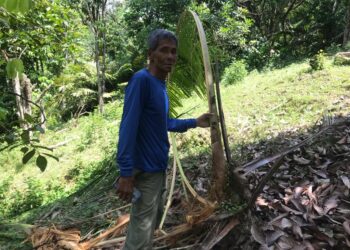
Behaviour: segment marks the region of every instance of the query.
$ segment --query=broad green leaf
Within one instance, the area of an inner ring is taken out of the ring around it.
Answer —
[[[43,173],[44,172],[47,166],[47,160],[44,156],[40,155],[39,155],[36,160],[36,164],[40,169]]]
[[[30,141],[30,132],[28,130],[24,130],[21,135],[21,140],[22,138],[23,143],[29,143]]]
[[[36,150],[34,149],[32,149],[32,150],[25,154],[22,159],[22,163],[25,164],[35,155]]]
[[[51,154],[46,153],[42,153],[45,155],[54,159],[58,162],[59,162],[59,158]]]
[[[22,147],[21,150],[21,152],[25,153],[24,154],[28,152],[29,148],[27,147]]]
[[[16,77],[18,73],[18,76],[22,75],[23,71],[24,73],[24,68],[22,60],[18,59],[11,59],[7,64],[6,69],[8,78],[12,79],[16,78]]]
[[[0,0],[0,7],[4,7],[7,11],[17,13],[19,12],[24,13],[28,11],[31,8],[32,4],[32,0]]]

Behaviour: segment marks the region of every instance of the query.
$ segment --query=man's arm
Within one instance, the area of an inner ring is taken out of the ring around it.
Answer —
[[[168,118],[168,131],[175,132],[184,132],[191,128],[200,127],[205,128],[210,126],[210,120],[213,116],[213,114],[209,113],[204,113],[196,119],[176,119]]]
[[[126,89],[125,93],[124,106],[122,120],[120,126],[118,147],[117,160],[120,170],[120,177],[118,185],[117,192],[120,198],[124,200],[130,200],[132,194],[133,188],[133,179],[132,175],[134,164],[133,160],[133,156],[136,144],[136,140],[140,117],[143,108],[145,91],[144,88],[144,83],[139,81],[141,79],[132,79],[129,83]]]

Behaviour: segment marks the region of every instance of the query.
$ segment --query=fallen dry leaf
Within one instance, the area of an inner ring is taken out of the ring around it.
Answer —
[[[280,222],[280,220],[288,215],[289,214],[288,212],[286,213],[280,214],[280,215],[272,219],[268,224],[270,225],[274,225],[278,226]]]
[[[283,229],[287,228],[291,228],[292,226],[292,222],[288,219],[287,218],[283,218],[281,221],[281,228]]]
[[[262,245],[266,245],[265,237],[264,236],[262,232],[263,231],[259,229],[257,225],[253,223],[251,227],[251,230],[250,230],[253,237],[255,241],[261,244]]]
[[[326,155],[326,148],[318,146],[317,145],[317,149],[319,153],[319,154],[324,155]]]
[[[350,182],[348,177],[343,175],[339,178],[341,178],[345,186],[349,189],[350,189]]]
[[[259,196],[256,201],[256,205],[261,206],[268,206],[268,202],[263,198],[260,196]]]
[[[281,237],[277,243],[278,248],[283,250],[287,249],[291,249],[295,244],[295,242],[290,238],[292,237],[281,236]]]
[[[300,226],[295,223],[294,223],[292,228],[293,234],[297,236],[297,238],[303,239],[304,237]]]
[[[285,234],[282,230],[277,230],[273,231],[270,231],[266,232],[266,243],[268,246],[269,247],[275,243],[279,238]]]
[[[345,220],[343,223],[343,227],[346,232],[350,235],[350,221],[349,220]]]
[[[337,144],[342,144],[340,145],[345,144],[347,143],[347,136],[345,136],[342,138],[338,141],[337,140]]]
[[[282,204],[281,205],[282,209],[286,212],[288,212],[292,213],[296,215],[302,215],[303,213],[298,211],[294,209],[292,209],[289,207]]]
[[[298,186],[298,188],[297,186],[294,190],[294,198],[296,198],[296,199],[300,197],[300,196],[304,190],[304,188]]]
[[[313,204],[313,207],[318,214],[322,216],[323,215],[325,214],[324,210],[322,210],[324,209],[319,206],[315,204]]]
[[[304,208],[299,201],[300,200],[295,199],[291,199],[291,201],[295,208],[299,210],[301,212],[305,212],[305,209]]]
[[[339,198],[338,200],[337,196],[333,196],[326,200],[326,201],[324,205],[324,211],[326,215],[330,210],[331,210],[337,207],[338,206]]]
[[[293,157],[294,161],[295,161],[300,164],[302,165],[306,165],[310,164],[311,161],[306,159],[302,157],[299,157],[295,155]]]

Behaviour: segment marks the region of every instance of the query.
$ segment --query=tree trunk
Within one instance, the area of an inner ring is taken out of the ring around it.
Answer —
[[[103,113],[103,108],[104,102],[103,97],[105,90],[105,82],[106,60],[106,37],[105,18],[105,12],[106,6],[105,8],[106,2],[107,1],[105,1],[102,7],[102,14],[101,16],[104,27],[102,34],[102,56],[101,75],[101,89],[102,105],[102,109],[100,109],[100,112]]]
[[[46,128],[46,121],[45,116],[46,118],[44,106],[41,100],[39,104],[41,108],[40,119],[41,124],[40,127],[45,130]]]
[[[32,101],[32,85],[30,79],[24,74],[23,73],[23,78],[21,81],[22,93],[23,99],[22,97],[23,109],[24,113],[31,115],[32,113],[31,104],[30,106],[30,101]]]
[[[21,123],[21,127],[25,129],[27,128],[26,124],[24,123],[25,119],[24,118],[24,109],[23,104],[21,98],[21,90],[20,81],[18,73],[14,79],[12,79],[13,92],[16,94],[15,101],[16,99],[17,114]]]
[[[343,44],[342,44],[344,48],[346,46],[350,38],[350,1],[348,0],[346,5],[347,10],[346,15],[346,22],[344,31],[343,36]]]
[[[98,32],[96,32],[95,35],[95,60],[97,75],[98,93],[99,112],[102,113],[103,113],[104,100],[103,99],[103,90],[101,74],[100,63],[100,57],[99,38]]]

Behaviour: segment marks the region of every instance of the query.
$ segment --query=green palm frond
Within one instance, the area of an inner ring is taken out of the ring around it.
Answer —
[[[91,89],[87,88],[80,88],[76,89],[72,94],[71,92],[72,96],[80,98],[91,95],[96,94],[97,92]]]
[[[178,57],[176,67],[170,76],[168,90],[170,102],[170,113],[173,117],[177,115],[176,108],[182,106],[180,101],[195,94],[201,97],[205,97],[206,95],[205,76],[203,60],[200,42],[195,22],[190,12],[186,11],[181,16],[179,21],[177,30],[178,44]]]

